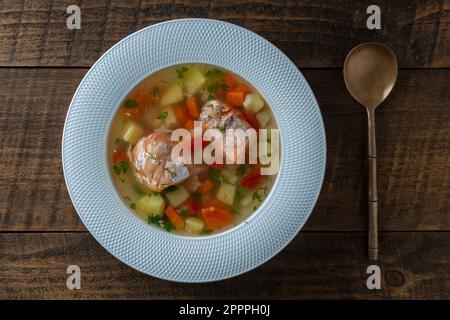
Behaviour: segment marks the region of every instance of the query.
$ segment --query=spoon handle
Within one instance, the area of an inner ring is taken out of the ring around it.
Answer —
[[[377,159],[376,152],[376,144],[375,111],[372,107],[368,111],[368,157],[369,179],[369,187],[368,204],[369,214],[368,237],[368,255],[370,260],[378,260],[378,215],[377,182],[377,170],[376,163]]]

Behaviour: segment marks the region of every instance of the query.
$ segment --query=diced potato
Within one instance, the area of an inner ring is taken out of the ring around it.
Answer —
[[[177,121],[173,109],[170,107],[166,107],[161,110],[161,112],[155,115],[151,123],[151,127],[155,129],[159,128],[160,127],[164,124],[166,127],[171,128],[175,127],[177,125]]]
[[[138,125],[135,123],[131,121],[127,121],[124,126],[122,130],[122,139],[127,142],[131,144],[132,144],[136,143],[139,138],[144,134],[144,130]]]
[[[202,92],[201,90],[199,94],[200,100],[200,101],[202,104],[202,105],[204,104],[209,100],[210,94],[207,90],[202,90]]]
[[[220,186],[216,196],[217,199],[222,202],[231,206],[233,205],[235,194],[236,188],[235,186],[228,183],[222,183]]]
[[[189,217],[185,219],[185,230],[190,233],[195,234],[200,234],[204,227],[204,221],[196,217]]]
[[[184,100],[183,92],[181,86],[177,83],[168,88],[162,95],[161,98],[161,106],[165,106],[173,104],[180,102]]]
[[[256,118],[258,122],[261,127],[265,127],[269,121],[270,120],[270,116],[268,112],[266,111],[262,111],[256,114]]]
[[[165,201],[161,195],[151,193],[153,194],[146,195],[142,197],[137,201],[136,205],[136,209],[139,214],[145,218],[149,215],[155,215],[162,216],[165,208]]]
[[[206,80],[202,73],[197,69],[195,68],[191,68],[185,73],[184,78],[184,86],[187,92],[191,93],[192,94],[196,93],[204,84]]]
[[[264,102],[260,96],[256,94],[247,94],[243,103],[244,107],[247,111],[252,113],[254,114],[258,112],[263,108],[264,104]]]
[[[238,177],[234,174],[228,170],[227,169],[223,169],[221,172],[222,176],[224,177],[225,181],[229,182],[231,184],[236,184]]]
[[[239,203],[240,206],[243,207],[247,207],[253,200],[251,195],[249,194],[243,197],[242,198]]]
[[[177,189],[173,191],[165,193],[166,196],[169,202],[173,207],[177,207],[184,203],[188,198],[189,197],[189,193],[183,186],[179,185],[175,187],[177,188]]]

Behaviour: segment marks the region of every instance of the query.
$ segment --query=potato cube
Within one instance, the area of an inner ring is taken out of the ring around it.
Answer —
[[[173,104],[180,102],[184,100],[183,92],[181,86],[177,83],[168,88],[162,95],[161,98],[161,106],[165,106]]]
[[[202,73],[197,69],[195,68],[191,68],[185,73],[184,78],[184,86],[187,92],[191,93],[192,94],[196,93],[204,84],[206,80]]]
[[[269,121],[270,120],[270,116],[268,112],[266,111],[262,111],[256,114],[256,118],[260,126],[261,127],[265,127]]]
[[[173,128],[177,125],[177,121],[172,107],[167,107],[160,110],[162,111],[157,114],[156,114],[151,122],[151,127],[155,129],[156,129],[164,125],[169,128]]]
[[[175,190],[165,193],[166,196],[169,202],[173,207],[177,207],[184,203],[188,198],[189,197],[189,193],[183,186],[179,185],[177,185]]]
[[[200,234],[202,231],[204,227],[204,221],[196,217],[189,217],[185,219],[185,230],[190,233],[195,234]]]
[[[122,139],[127,142],[131,144],[132,144],[136,143],[139,138],[144,134],[144,130],[138,125],[132,121],[127,121],[124,126],[122,130]]]
[[[217,199],[222,202],[231,206],[233,205],[235,194],[236,188],[235,186],[228,183],[222,183],[220,186],[216,196]]]
[[[137,201],[136,205],[136,209],[139,214],[145,218],[150,215],[153,215],[162,216],[165,208],[165,202],[162,196],[158,194],[152,194],[146,195],[142,197]]]
[[[263,108],[264,104],[264,102],[260,96],[256,94],[247,94],[243,103],[244,107],[247,111],[252,113],[254,114],[258,112]]]

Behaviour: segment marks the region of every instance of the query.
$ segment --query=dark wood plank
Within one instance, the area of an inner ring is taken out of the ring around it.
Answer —
[[[87,233],[0,234],[0,299],[12,299],[121,298],[194,299],[198,298],[211,299],[226,298],[241,299],[313,299],[317,298],[328,299],[383,299],[388,298],[439,299],[450,298],[450,258],[448,254],[450,243],[449,233],[440,232],[430,233],[382,233],[381,238],[381,252],[382,290],[371,291],[366,288],[366,269],[369,264],[365,259],[365,234],[353,233],[302,233],[275,258],[253,271],[233,279],[207,284],[181,284],[159,280],[142,274],[124,265],[107,252]],[[70,291],[66,287],[66,267],[71,264],[79,265],[82,273],[81,290]]]
[[[72,96],[86,69],[14,69],[2,68],[0,72],[1,79],[8,79],[0,88],[0,99],[3,103],[0,113],[0,198],[0,231],[47,230],[60,231],[85,230],[70,202],[63,180],[60,158],[61,137],[65,115]],[[450,70],[402,70],[399,75],[399,81],[391,96],[377,112],[380,229],[393,231],[410,230],[450,230],[449,212],[450,182],[449,158],[450,134],[450,93],[447,86],[450,81]],[[329,231],[349,230],[366,231],[366,206],[367,192],[365,155],[366,145],[366,123],[364,111],[346,92],[340,70],[305,70],[304,74],[310,83],[318,99],[326,125],[328,154],[326,179],[316,207],[306,226],[306,230]]]
[[[171,19],[191,17],[205,17],[229,21],[253,30],[271,41],[285,52],[302,67],[334,67],[342,65],[345,55],[354,45],[366,41],[382,41],[394,49],[402,67],[450,67],[450,1],[393,1],[383,0],[377,1],[382,13],[382,30],[370,30],[366,29],[366,8],[374,1],[330,1],[326,0],[280,1],[265,1],[237,0],[227,1],[211,0],[165,1],[124,1],[110,0],[95,1],[91,0],[79,1],[68,0],[58,1],[45,0],[31,1],[9,0],[0,3],[0,66],[91,66],[98,57],[116,42],[135,31],[152,24]],[[80,5],[82,13],[81,30],[67,30],[66,25],[66,7],[72,4]]]

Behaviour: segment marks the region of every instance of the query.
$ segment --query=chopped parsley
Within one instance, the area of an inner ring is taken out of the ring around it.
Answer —
[[[121,142],[121,138],[117,138],[116,137],[115,142],[116,145],[120,143]]]
[[[176,173],[170,169],[169,168],[165,168],[165,169],[173,179],[174,176],[176,176]]]
[[[160,89],[158,87],[154,86],[151,91],[151,93],[153,96],[157,96],[160,92]]]
[[[164,190],[164,193],[168,193],[173,192],[179,189],[178,188],[178,187],[173,185],[168,187]]]
[[[137,184],[133,184],[132,186],[134,191],[135,191],[136,194],[140,195],[144,195],[144,193],[141,189]]]
[[[239,166],[238,167],[236,173],[238,176],[243,177],[247,171],[248,170],[248,166],[246,165],[241,165]]]
[[[131,202],[131,198],[128,196],[124,196],[123,198],[128,201]]]
[[[120,167],[123,173],[126,173],[130,165],[128,161],[120,161]]]
[[[220,171],[215,169],[212,167],[208,167],[208,174],[210,178],[213,182],[221,182],[222,178],[221,177]]]
[[[167,111],[163,111],[159,113],[156,118],[157,119],[164,122],[167,118],[168,117],[168,113]]]
[[[168,231],[172,230],[174,227],[172,223],[166,216],[162,216],[155,214],[151,215],[150,214],[147,218],[147,223],[149,224],[153,224]]]
[[[214,231],[207,229],[203,229],[201,232],[201,234],[208,235],[206,234],[210,234]]]
[[[136,209],[136,202],[135,204],[134,202],[130,204],[130,206],[132,209]]]
[[[220,127],[218,129],[221,133],[225,133],[226,130],[224,126]]]
[[[205,74],[206,77],[215,78],[223,77],[224,76],[224,72],[221,70],[217,68],[214,68],[210,70]]]
[[[214,93],[219,88],[223,91],[227,90],[228,88],[228,87],[225,82],[223,82],[215,81],[207,86],[206,89],[209,93]]]
[[[238,201],[242,199],[242,192],[240,188],[238,187],[237,186],[235,193],[235,201]]]
[[[118,176],[121,174],[121,170],[120,166],[114,165],[113,164],[113,169],[114,173]]]
[[[182,209],[180,213],[182,217],[183,216],[185,218],[189,217],[190,215],[190,211],[187,209]]]
[[[177,78],[180,79],[184,79],[184,75],[188,70],[188,68],[183,66],[184,67],[178,68],[176,70]]]
[[[209,94],[208,97],[208,101],[216,99],[215,98],[215,96],[213,94]]]
[[[259,193],[259,190],[255,191],[254,191],[252,195],[252,200],[260,202],[262,201],[262,197]]]
[[[135,108],[139,105],[138,104],[136,100],[126,100],[124,104],[126,108],[131,109]]]

